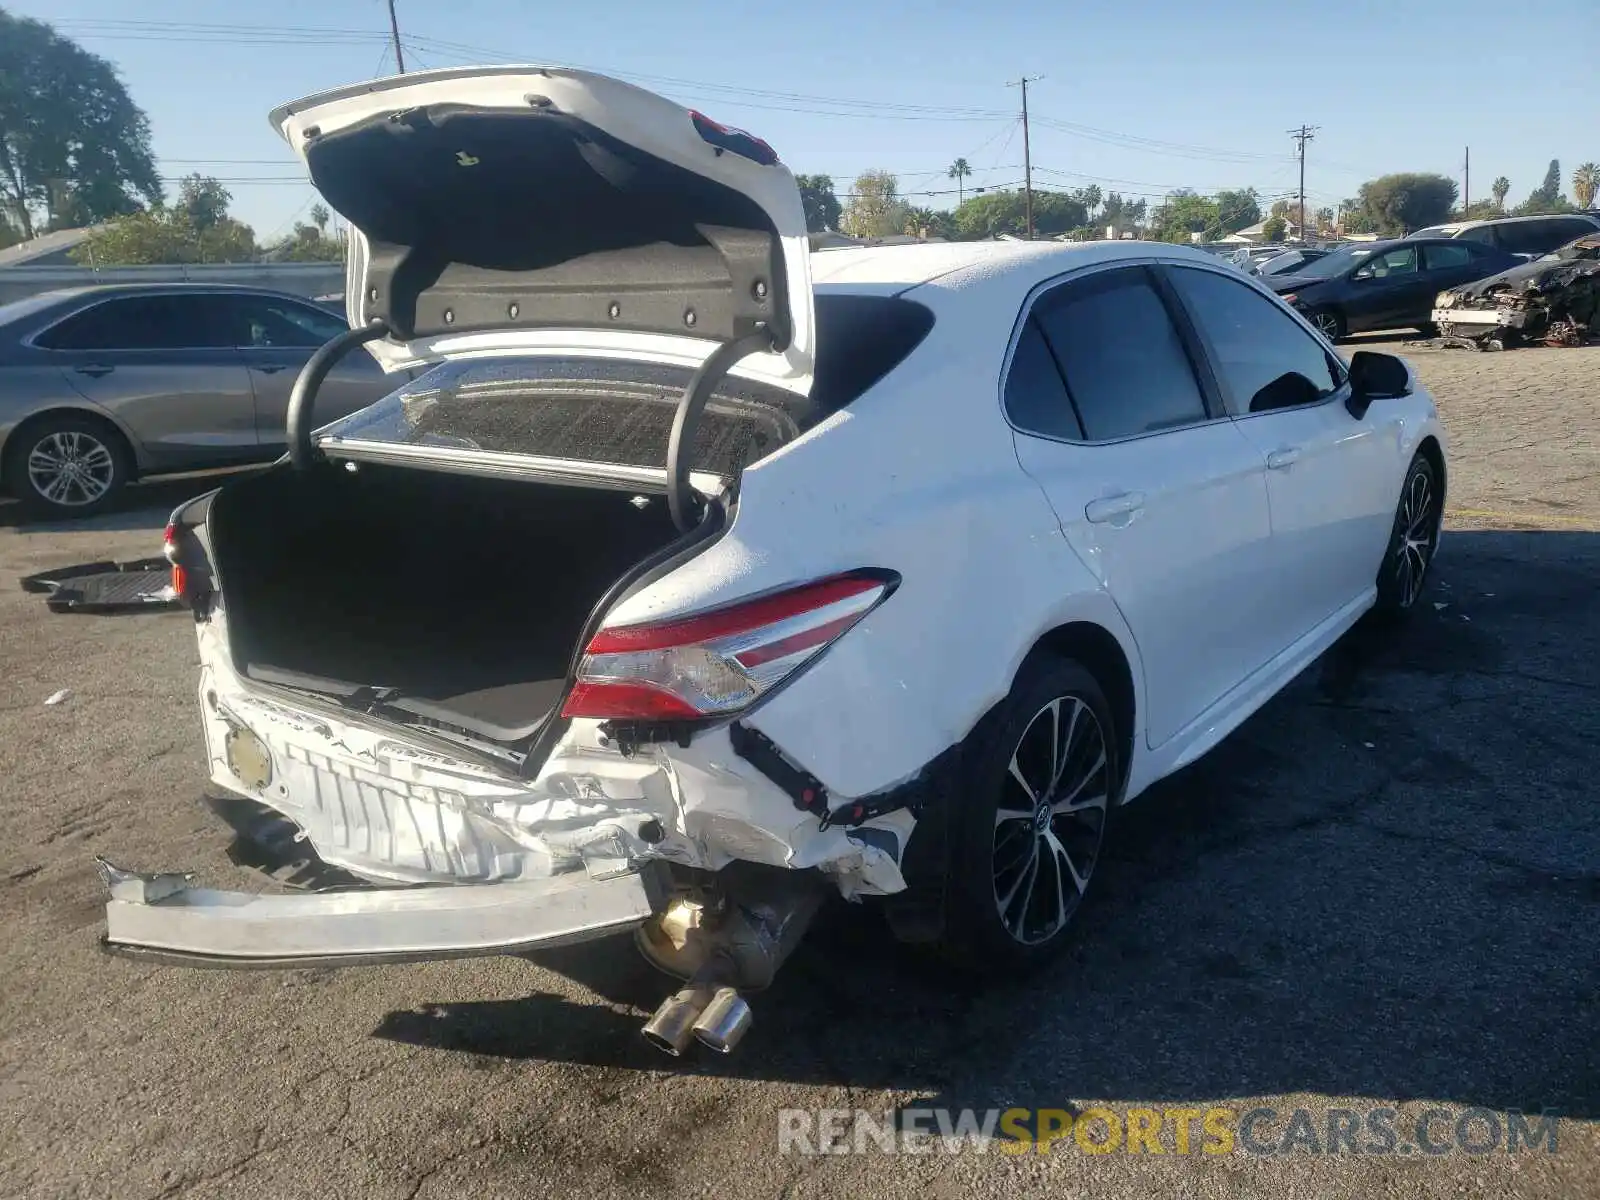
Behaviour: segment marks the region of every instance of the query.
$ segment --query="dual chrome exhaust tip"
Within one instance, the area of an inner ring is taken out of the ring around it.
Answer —
[[[749,1030],[753,1020],[751,1009],[735,988],[728,986],[715,987],[709,984],[690,984],[665,1000],[644,1026],[642,1032],[645,1039],[658,1049],[673,1056],[681,1056],[694,1040],[721,1054],[731,1053]]]

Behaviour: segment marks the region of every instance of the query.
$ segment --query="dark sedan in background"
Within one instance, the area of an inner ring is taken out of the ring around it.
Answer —
[[[1486,245],[1460,239],[1412,238],[1347,245],[1293,273],[1263,276],[1261,281],[1299,310],[1330,340],[1350,333],[1408,327],[1430,332],[1435,297],[1440,291],[1503,271],[1521,261],[1515,255]]]
[[[136,477],[273,460],[284,451],[287,403],[295,378],[314,350],[347,328],[338,311],[297,296],[246,287],[164,284],[97,287],[44,293],[0,307],[0,484],[34,510],[55,517],[89,514],[103,507],[125,483]],[[372,403],[394,387],[368,354],[351,354],[339,362],[318,395],[318,421],[335,419]]]

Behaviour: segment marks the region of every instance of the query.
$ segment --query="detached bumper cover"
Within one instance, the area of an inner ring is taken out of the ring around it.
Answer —
[[[96,862],[109,888],[106,946],[113,951],[199,965],[281,967],[397,962],[513,953],[589,940],[636,927],[653,912],[659,899],[653,874],[628,873],[598,880],[581,873],[523,882],[282,895],[245,894],[193,887],[187,875],[131,873],[100,859]]]

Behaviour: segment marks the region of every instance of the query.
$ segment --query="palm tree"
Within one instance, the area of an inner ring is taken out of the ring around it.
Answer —
[[[947,177],[956,181],[958,185],[958,207],[964,200],[964,179],[973,173],[965,157],[958,157],[947,171]]]
[[[1503,211],[1505,198],[1511,186],[1508,178],[1503,175],[1494,180],[1491,188],[1496,208]]]
[[[1587,209],[1592,207],[1597,192],[1600,188],[1600,166],[1591,161],[1581,165],[1573,172],[1572,183],[1575,197],[1580,208]]]
[[[309,214],[311,220],[321,234],[325,235],[328,223],[331,215],[327,207],[320,203],[314,203],[311,208]]]

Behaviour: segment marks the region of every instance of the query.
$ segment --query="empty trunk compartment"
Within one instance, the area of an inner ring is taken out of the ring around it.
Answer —
[[[225,487],[212,506],[208,524],[223,592],[234,664],[248,678],[349,699],[367,699],[499,741],[515,742],[534,734],[560,698],[574,649],[594,605],[629,568],[678,539],[664,497],[366,463],[353,471],[325,462],[309,472],[280,469]]]

